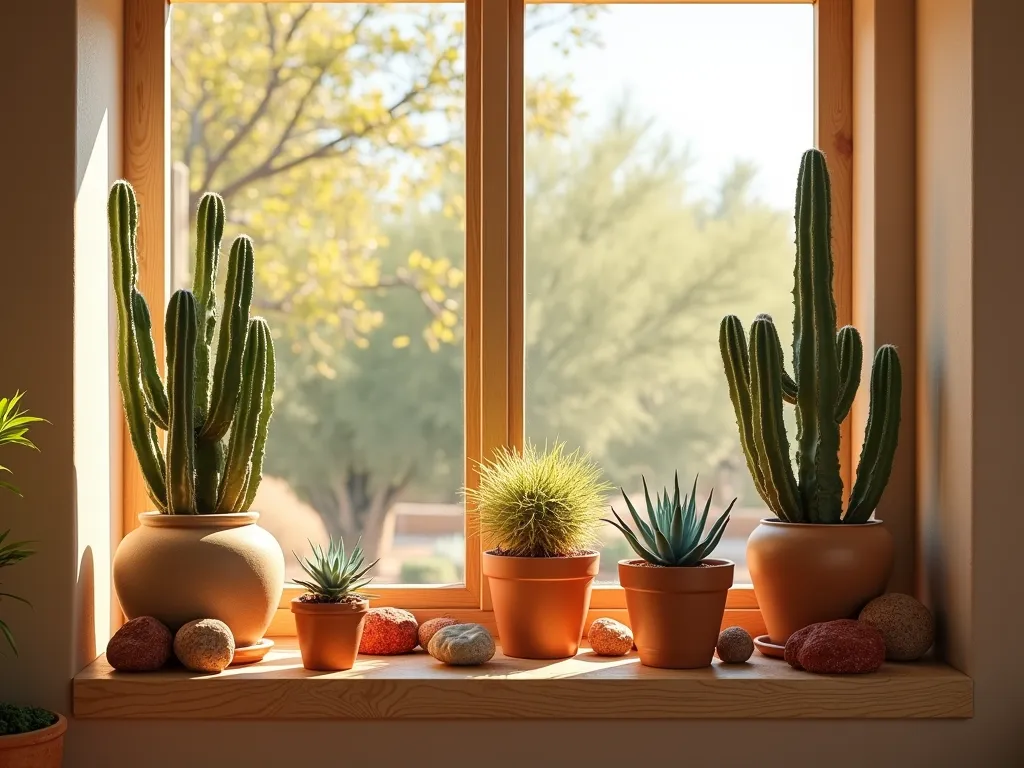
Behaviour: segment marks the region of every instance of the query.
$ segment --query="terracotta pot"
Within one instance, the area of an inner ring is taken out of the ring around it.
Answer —
[[[58,768],[62,765],[64,738],[67,727],[66,717],[58,714],[58,721],[49,727],[21,734],[0,736],[0,768]]]
[[[296,598],[290,601],[291,610],[295,616],[297,634],[303,665],[306,669],[323,671],[348,670],[354,666],[362,636],[369,604],[367,600],[345,603],[324,603],[304,602]]]
[[[813,623],[855,617],[865,604],[884,592],[892,570],[894,553],[892,537],[881,521],[873,520],[863,524],[807,524],[782,522],[776,519],[764,519],[749,537],[746,550],[748,567],[760,609],[772,642],[783,646],[791,634]]]
[[[734,564],[728,560],[706,559],[701,567],[673,567],[651,566],[640,560],[622,560],[618,562],[619,581],[624,589],[630,622],[641,663],[645,666],[674,669],[689,669],[710,666],[721,628],[728,592],[733,583]]]
[[[573,657],[578,650],[584,627],[594,579],[598,572],[599,554],[595,552],[579,556],[546,558],[512,557],[486,552],[483,558],[483,571],[488,580],[500,643],[505,656],[532,659],[552,659]]]
[[[237,647],[252,646],[261,640],[278,607],[284,585],[284,557],[276,538],[256,524],[259,516],[256,512],[210,515],[170,515],[147,511],[139,516],[141,526],[127,535],[118,547],[113,560],[113,581],[120,606],[128,619],[149,615],[159,619],[174,632],[183,624],[194,619],[214,618],[225,622],[231,630]]]

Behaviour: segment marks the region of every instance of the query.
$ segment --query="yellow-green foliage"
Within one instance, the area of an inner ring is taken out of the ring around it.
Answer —
[[[564,443],[542,452],[529,443],[521,453],[505,449],[499,450],[493,462],[481,464],[479,489],[467,489],[466,498],[476,506],[482,532],[489,537],[498,551],[509,556],[542,557],[567,556],[590,550],[596,542],[603,508],[610,486],[603,481],[601,469],[590,457],[578,450],[566,455]]]

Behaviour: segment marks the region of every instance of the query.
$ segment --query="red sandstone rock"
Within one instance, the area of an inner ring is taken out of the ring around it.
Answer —
[[[367,612],[359,653],[371,655],[397,655],[412,651],[419,642],[417,622],[413,614],[407,611],[391,607],[372,608]]]
[[[115,669],[120,671],[137,672],[155,671],[164,666],[171,657],[172,651],[173,637],[169,629],[156,618],[146,616],[133,619],[125,623],[111,638],[107,645],[106,654],[107,662]]]
[[[860,621],[845,619],[811,625],[793,634],[785,646],[785,660],[793,667],[820,674],[858,674],[876,671],[883,664],[885,657],[885,643],[881,634],[875,627]]]

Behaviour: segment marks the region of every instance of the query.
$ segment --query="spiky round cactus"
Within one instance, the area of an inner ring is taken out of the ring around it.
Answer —
[[[785,371],[780,339],[771,317],[760,314],[752,324],[748,341],[739,318],[730,315],[723,319],[720,331],[720,346],[743,449],[755,487],[773,513],[787,522],[834,523],[864,523],[870,518],[888,482],[897,445],[900,416],[901,366],[895,346],[885,344],[878,349],[872,366],[868,425],[847,513],[842,512],[842,483],[839,460],[840,426],[848,414],[860,382],[863,352],[860,335],[852,325],[836,331],[836,308],[833,293],[830,181],[824,155],[816,149],[804,153],[798,179],[796,209],[797,255],[795,275],[794,378]],[[797,406],[797,470],[794,474],[783,418],[784,401]]]
[[[247,511],[260,484],[275,381],[274,347],[266,320],[248,317],[253,291],[254,254],[251,241],[243,235],[235,240],[230,251],[219,335],[215,289],[225,217],[223,200],[211,192],[201,197],[198,212],[194,291],[176,291],[170,299],[165,324],[168,375],[166,387],[159,373],[148,305],[137,287],[138,265],[136,247],[139,208],[131,184],[119,180],[110,191],[108,210],[118,334],[118,376],[131,442],[138,458],[151,500],[161,512],[176,514],[205,514]],[[165,449],[161,451],[158,428],[167,432]],[[218,336],[215,360],[213,341]]]

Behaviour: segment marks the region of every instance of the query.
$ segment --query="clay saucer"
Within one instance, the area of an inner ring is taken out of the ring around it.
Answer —
[[[236,666],[250,664],[261,661],[274,646],[274,641],[267,638],[263,638],[258,643],[248,646],[236,648],[230,666]]]
[[[773,643],[767,634],[753,638],[753,642],[758,651],[763,655],[771,658],[784,659],[785,653],[785,646]]]

